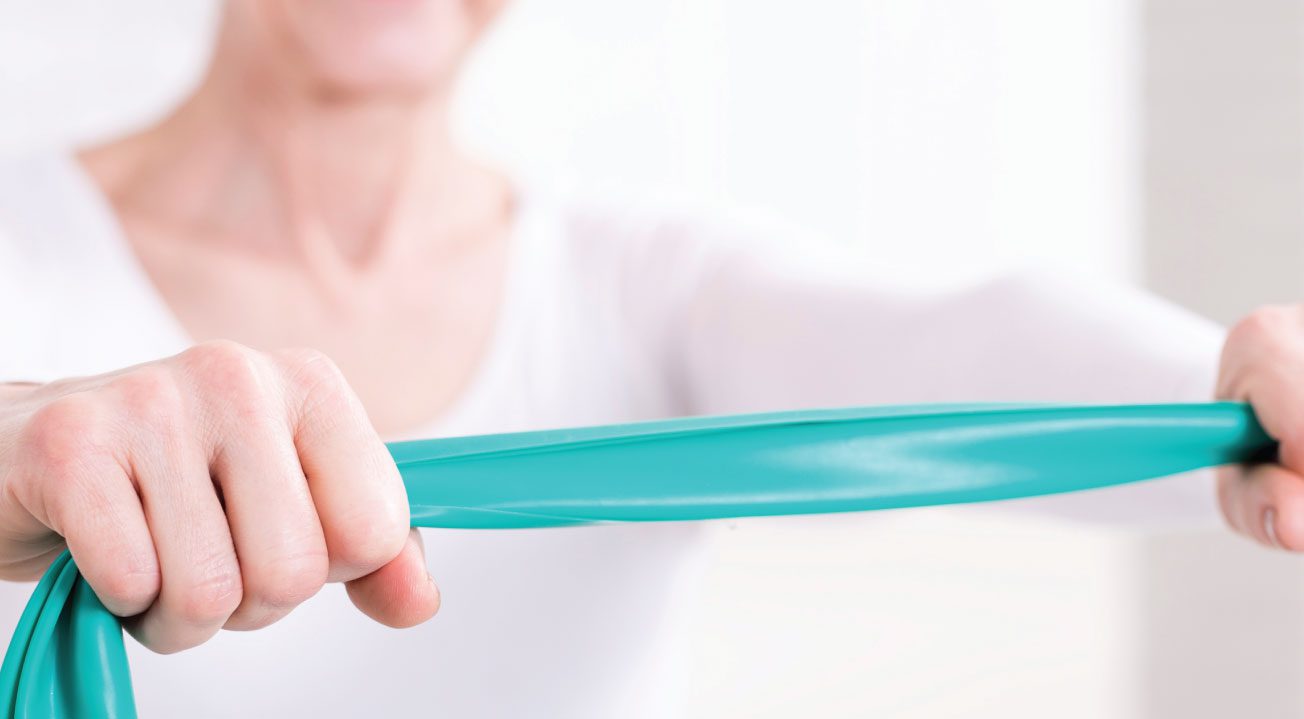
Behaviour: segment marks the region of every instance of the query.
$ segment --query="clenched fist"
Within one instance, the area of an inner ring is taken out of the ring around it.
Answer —
[[[1304,306],[1281,306],[1258,309],[1231,329],[1224,348],[1217,389],[1219,398],[1248,401],[1268,434],[1280,443],[1278,462],[1244,467],[1222,467],[1218,474],[1218,496],[1224,517],[1235,530],[1266,545],[1296,551],[1304,550]]]
[[[357,608],[391,627],[417,624],[435,614],[439,595],[426,571],[418,534],[410,529],[406,496],[396,467],[337,368],[323,355],[309,351],[260,353],[229,342],[201,344],[179,355],[100,376],[65,380],[39,386],[8,386],[0,390],[0,578],[29,579],[38,576],[66,544],[87,581],[108,609],[125,618],[133,636],[157,652],[173,652],[201,644],[222,628],[249,630],[269,626],[331,581],[344,581]]]

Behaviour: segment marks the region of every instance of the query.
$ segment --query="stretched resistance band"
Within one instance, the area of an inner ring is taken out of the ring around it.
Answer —
[[[413,526],[494,529],[855,511],[986,501],[1103,487],[1268,456],[1275,446],[1246,405],[1235,403],[1136,406],[1039,406],[983,405],[868,408],[719,417],[397,443],[389,446],[407,487]],[[122,719],[136,716],[120,621],[102,606],[66,552],[50,566],[28,603],[0,668],[0,712],[5,718],[98,717]]]

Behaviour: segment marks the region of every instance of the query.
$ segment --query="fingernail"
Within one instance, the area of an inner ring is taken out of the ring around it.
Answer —
[[[1265,509],[1263,522],[1266,535],[1273,546],[1279,548],[1283,547],[1277,535],[1276,528],[1276,515],[1275,508],[1271,508]]]

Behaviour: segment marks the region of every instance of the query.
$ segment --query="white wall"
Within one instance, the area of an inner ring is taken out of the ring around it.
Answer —
[[[1147,41],[1144,50],[1144,191],[1147,283],[1162,293],[1227,323],[1259,303],[1297,301],[1304,290],[1304,140],[1304,3],[1275,0],[1246,0],[1229,4],[1218,0],[1149,0],[1144,19]]]
[[[38,0],[3,0],[0,4],[0,126],[0,148],[20,150],[34,146],[59,145],[115,133],[147,120],[177,98],[200,72],[207,53],[209,23],[214,6],[211,2],[145,0],[99,3],[88,0],[45,2]]]
[[[599,0],[518,0],[478,57],[464,86],[460,125],[471,143],[534,176],[566,175],[580,182],[634,188],[673,188],[676,192],[763,208],[843,241],[869,244],[880,258],[946,272],[1036,259],[1124,277],[1136,274],[1135,161],[1136,58],[1131,37],[1135,12],[1129,2],[998,0],[958,3],[941,0],[818,0],[803,4],[717,0],[612,3]],[[6,0],[0,10],[0,148],[92,138],[133,126],[160,111],[194,79],[205,55],[212,1],[121,0],[117,2]]]
[[[725,530],[717,560],[708,575],[707,601],[697,621],[698,663],[692,697],[693,717],[959,719],[1220,719],[1228,717],[1295,717],[1304,715],[1304,689],[1298,680],[1304,645],[1299,615],[1304,595],[1299,558],[1263,550],[1220,531],[1190,527],[1113,526],[996,511],[942,508],[896,512],[870,520],[856,516],[737,522]]]
[[[699,195],[771,210],[843,241],[869,244],[885,260],[919,264],[943,272],[974,265],[1043,260],[1126,277],[1135,272],[1135,110],[1137,99],[1132,5],[1121,0],[1048,3],[1012,0],[957,3],[944,0],[817,1],[801,4],[731,0],[679,0],[663,3],[556,0],[518,3],[476,66],[467,87],[464,125],[478,142],[524,166],[564,170],[589,182],[678,188]]]

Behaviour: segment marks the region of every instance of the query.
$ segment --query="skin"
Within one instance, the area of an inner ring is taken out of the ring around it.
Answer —
[[[30,576],[42,570],[67,543],[84,575],[111,612],[134,617],[129,628],[143,643],[162,653],[202,643],[220,628],[255,629],[268,625],[317,592],[326,581],[347,581],[358,608],[384,622],[402,627],[429,618],[439,598],[408,527],[408,514],[400,477],[360,403],[333,362],[313,350],[259,353],[232,342],[202,343],[178,356],[104,375],[9,391],[2,424],[3,500],[0,504],[0,558],[10,576]]]
[[[1304,410],[1304,305],[1261,307],[1236,324],[1229,333],[1222,354],[1217,389],[1218,397],[1250,402],[1267,433],[1280,442],[1278,463],[1241,467],[1231,466],[1218,469],[1218,499],[1225,520],[1234,530],[1266,546],[1293,551],[1304,551]]]
[[[138,134],[80,153],[81,162],[106,194],[143,268],[196,346],[176,356],[106,374],[40,385],[0,385],[0,578],[35,579],[66,544],[95,592],[145,646],[165,653],[199,645],[222,628],[245,630],[269,626],[330,581],[344,582],[357,608],[388,626],[410,626],[432,617],[439,604],[395,467],[378,437],[431,422],[454,402],[478,364],[497,313],[513,207],[512,187],[496,173],[458,151],[448,131],[448,102],[463,57],[500,9],[497,1],[234,0],[226,7],[210,71],[196,92],[166,119]],[[1252,402],[1270,432],[1284,443],[1280,464],[1222,470],[1218,497],[1231,526],[1267,545],[1304,550],[1304,365],[1304,308],[1258,310],[1231,331],[1224,354],[1218,395]]]
[[[496,316],[513,207],[512,189],[499,175],[458,152],[448,134],[447,109],[453,80],[466,53],[498,11],[498,2],[397,0],[393,2],[235,0],[226,6],[210,70],[194,94],[154,128],[81,153],[82,164],[107,195],[141,264],[197,346],[178,356],[100,376],[0,390],[0,577],[34,579],[66,543],[94,591],[144,645],[164,653],[194,647],[222,629],[256,629],[275,622],[330,581],[344,582],[356,607],[385,625],[410,626],[430,618],[438,609],[439,593],[427,573],[418,534],[409,530],[404,490],[377,433],[406,431],[436,419],[457,398],[478,363]]]

